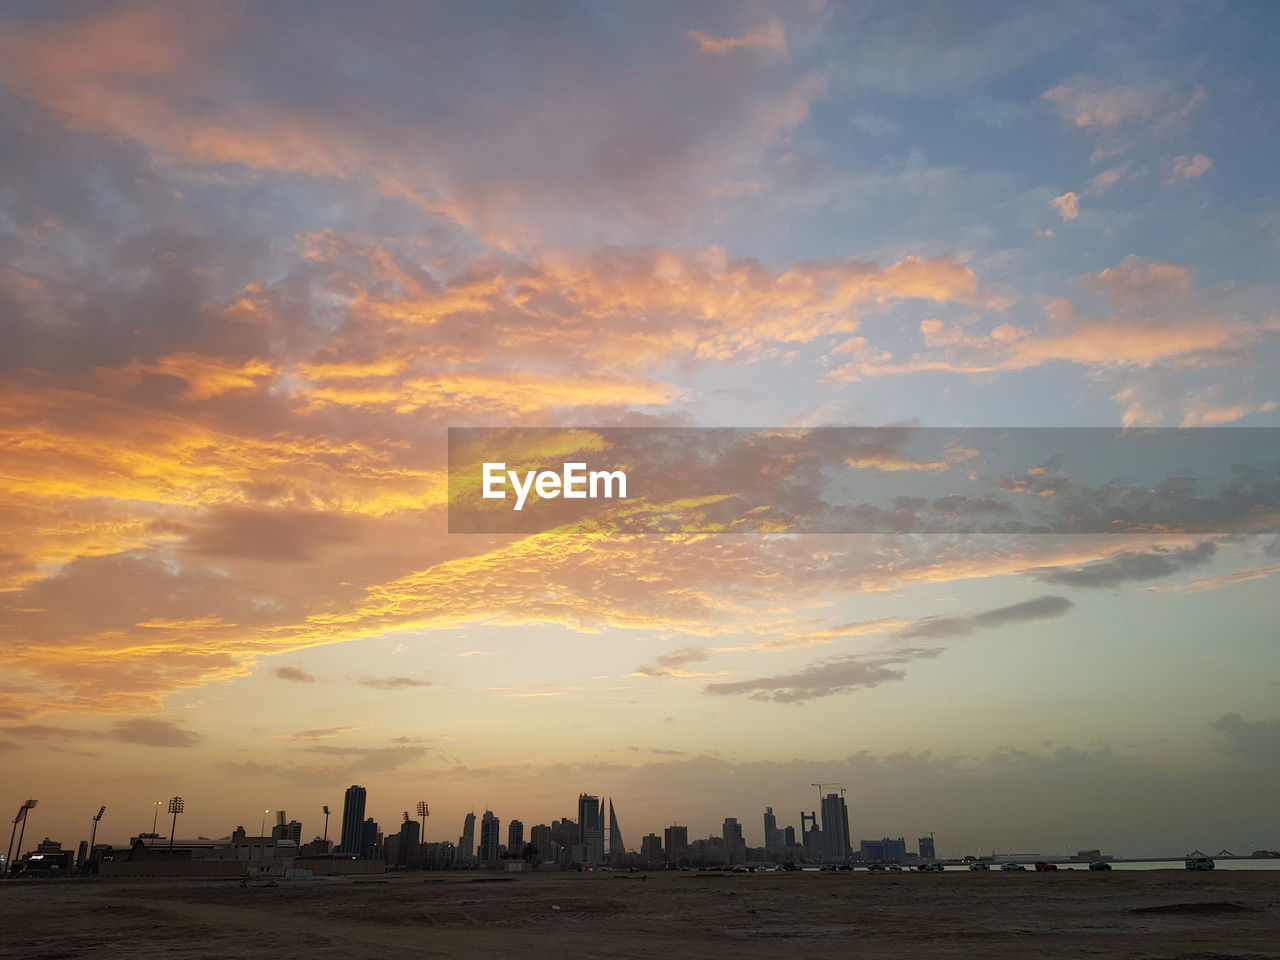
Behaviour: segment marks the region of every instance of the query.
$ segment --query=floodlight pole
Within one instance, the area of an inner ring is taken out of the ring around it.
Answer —
[[[21,823],[18,836],[18,854],[20,857],[25,833],[25,828],[30,810],[36,806],[38,801],[29,798],[23,806],[21,813]]]
[[[93,825],[91,829],[91,836],[86,858],[86,863],[93,861],[93,855],[96,839],[96,831],[99,823],[105,813],[106,806],[102,805],[96,815],[92,817]]]
[[[11,837],[5,861],[4,873],[11,873],[12,858],[14,846],[14,842],[19,823],[25,823],[25,819],[28,809],[36,802],[32,800],[27,800],[21,805],[12,822]]]
[[[184,802],[183,798],[179,796],[175,796],[169,801],[168,808],[168,812],[172,814],[172,820],[171,833],[169,839],[169,849],[173,850],[174,839],[176,832],[176,816],[184,811]]]

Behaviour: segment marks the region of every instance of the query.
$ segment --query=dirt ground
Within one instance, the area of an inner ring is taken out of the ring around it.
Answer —
[[[1280,871],[1125,871],[1077,872],[877,875],[829,873],[712,875],[685,872],[660,874],[545,874],[476,882],[469,873],[425,880],[422,875],[400,875],[383,880],[315,879],[244,888],[227,880],[121,880],[11,881],[0,884],[0,956],[31,960],[263,958],[320,960],[520,957],[524,958],[937,957],[1131,958],[1145,960],[1257,960],[1280,957]]]

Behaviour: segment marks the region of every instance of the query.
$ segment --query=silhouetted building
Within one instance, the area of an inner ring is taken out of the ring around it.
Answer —
[[[380,859],[380,853],[383,837],[378,823],[373,818],[368,818],[363,822],[362,833],[362,848],[358,858],[367,860]]]
[[[417,868],[421,866],[421,826],[420,821],[406,817],[397,836],[397,847],[394,862],[403,868]]]
[[[793,826],[787,826],[783,832],[785,846],[789,848],[797,846],[795,827]]]
[[[536,848],[538,861],[551,863],[559,861],[559,849],[553,840],[553,832],[551,827],[545,824],[541,824],[531,827],[529,841]]]
[[[468,862],[474,858],[476,849],[475,840],[475,812],[469,812],[464,819],[464,828],[458,843],[458,856],[463,863]]]
[[[723,820],[722,834],[727,862],[731,864],[743,862],[746,858],[746,848],[741,826],[736,819],[731,817]]]
[[[641,856],[644,866],[649,869],[654,869],[662,866],[664,861],[663,856],[663,850],[661,840],[656,834],[651,833],[642,838],[641,847]]]
[[[579,795],[578,822],[580,833],[580,843],[585,849],[582,862],[589,864],[602,864],[605,860],[605,834],[599,798],[584,793]]]
[[[936,859],[936,854],[934,840],[932,836],[918,838],[919,859],[931,861]]]
[[[480,863],[493,863],[499,860],[500,854],[500,822],[492,811],[485,811],[481,819],[479,857]]]
[[[844,861],[852,856],[847,807],[843,796],[837,793],[829,793],[822,800],[822,848],[824,858],[830,861]]]
[[[764,844],[766,851],[775,851],[784,846],[785,842],[784,832],[778,829],[776,818],[772,807],[766,807],[763,818],[764,835]]]
[[[522,853],[524,845],[524,825],[519,819],[514,819],[509,822],[508,833],[507,849],[510,855],[519,857]]]
[[[286,823],[278,823],[272,828],[271,835],[273,839],[290,840],[301,847],[302,824],[298,821],[292,820]]]
[[[339,852],[350,856],[364,858],[364,828],[367,793],[363,786],[352,785],[345,791]]]
[[[688,849],[688,830],[687,826],[673,824],[673,825],[664,829],[664,846],[665,854],[669,862],[678,863],[681,858],[685,857]]]
[[[876,862],[901,862],[907,858],[907,846],[904,838],[898,838],[894,839],[885,837],[879,840],[864,840],[860,842],[860,859]]]
[[[616,865],[622,863],[625,858],[626,851],[620,828],[611,798],[608,803],[609,818],[608,851],[609,861]]]

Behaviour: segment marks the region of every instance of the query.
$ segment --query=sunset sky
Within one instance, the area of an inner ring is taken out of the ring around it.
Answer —
[[[471,535],[446,532],[448,427],[1280,427],[1279,7],[1264,3],[615,3],[5,2],[0,12],[0,815],[38,797],[25,838],[78,842],[105,802],[100,839],[122,840],[150,827],[154,800],[186,797],[179,835],[220,836],[282,808],[312,837],[352,782],[369,788],[369,813],[389,828],[427,799],[429,840],[456,840],[468,810],[536,824],[575,814],[579,791],[613,796],[629,847],[676,819],[703,837],[735,815],[757,845],[766,804],[797,828],[819,781],[845,783],[854,839],[937,833],[940,854],[1103,848],[1122,855],[1279,846],[1280,537],[1274,534],[976,535]]]

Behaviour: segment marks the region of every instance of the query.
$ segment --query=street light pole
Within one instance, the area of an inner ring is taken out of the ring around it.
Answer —
[[[328,848],[328,828],[330,812],[330,808],[327,804],[322,807],[325,819],[324,824],[324,829],[323,842],[326,854],[330,852]]]
[[[155,838],[157,829],[159,808],[163,803],[163,801],[155,801],[153,805],[153,819],[152,838]]]
[[[177,816],[184,811],[184,802],[183,798],[179,796],[175,796],[169,801],[168,808],[168,812],[172,814],[172,819],[171,834],[169,838],[169,849],[172,850],[174,842],[174,837],[176,833],[176,820]]]

